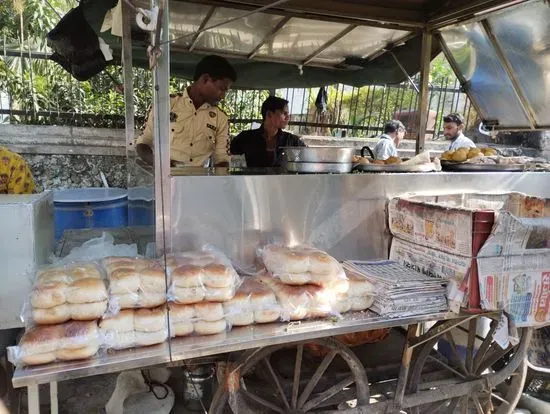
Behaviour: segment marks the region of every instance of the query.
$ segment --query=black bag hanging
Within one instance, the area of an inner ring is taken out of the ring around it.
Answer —
[[[328,95],[326,87],[321,87],[318,93],[316,98],[315,105],[320,114],[325,114],[328,108]]]

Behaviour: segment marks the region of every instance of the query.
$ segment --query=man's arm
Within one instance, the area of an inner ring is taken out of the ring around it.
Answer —
[[[233,155],[241,155],[245,153],[244,146],[244,138],[243,131],[236,136],[236,137],[231,140],[230,145],[230,154]]]
[[[214,161],[214,165],[220,167],[225,167],[229,166],[229,160],[230,158],[228,153],[229,149],[229,126],[227,118],[223,117],[225,118],[221,123],[218,129],[215,140]]]

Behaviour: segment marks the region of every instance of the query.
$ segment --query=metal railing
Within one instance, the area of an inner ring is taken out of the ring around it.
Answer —
[[[47,54],[32,54],[4,50],[0,57],[0,64],[18,59],[20,67],[11,73],[12,78],[0,82],[0,123],[11,123],[124,128],[124,106],[121,83],[122,75],[120,68],[113,67],[84,84],[74,80],[55,63],[46,59]],[[327,87],[326,111],[321,113],[315,104],[319,88],[299,89],[279,89],[274,92],[290,102],[291,116],[290,130],[302,135],[314,135],[370,137],[380,134],[386,121],[395,118],[403,119],[412,139],[415,135],[416,122],[415,115],[419,97],[409,82],[397,85],[371,85],[358,88],[339,84]],[[431,112],[426,139],[438,139],[442,134],[442,118],[446,113],[461,112],[467,121],[467,128],[475,123],[476,114],[466,94],[462,92],[455,76],[437,79],[430,84],[429,105]],[[230,90],[221,106],[230,116],[232,133],[249,128],[252,124],[261,122],[260,108],[263,101],[273,91],[259,90]],[[149,72],[135,68],[135,91],[136,125],[140,125],[144,122],[151,99],[150,87],[151,81]],[[171,90],[175,92],[184,88],[188,82],[172,79]],[[417,83],[419,78],[412,78]]]

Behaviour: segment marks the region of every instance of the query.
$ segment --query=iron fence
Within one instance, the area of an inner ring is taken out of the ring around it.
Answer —
[[[12,69],[9,78],[0,81],[0,122],[13,123],[124,128],[124,104],[121,85],[122,73],[119,67],[110,67],[107,72],[97,76],[87,82],[77,82],[53,62],[48,60],[46,54],[31,54],[27,52],[2,50],[0,63]],[[319,88],[264,90],[230,90],[222,104],[231,121],[231,132],[235,133],[261,121],[260,109],[263,101],[271,92],[288,100],[291,114],[290,129],[301,135],[372,137],[380,134],[387,120],[397,118],[404,121],[411,138],[416,137],[416,110],[418,103],[418,94],[408,82],[397,85],[370,85],[359,88],[339,84],[327,86],[327,101],[323,113],[315,104]],[[446,113],[461,112],[467,121],[467,128],[476,122],[476,114],[466,94],[461,91],[458,80],[453,76],[436,78],[429,86],[429,97],[430,116],[426,139],[438,139],[442,134],[442,118]],[[151,99],[151,77],[148,71],[135,69],[134,98],[137,126],[144,122]],[[188,82],[172,78],[170,89],[174,92],[184,89]],[[418,76],[412,79],[418,84]]]

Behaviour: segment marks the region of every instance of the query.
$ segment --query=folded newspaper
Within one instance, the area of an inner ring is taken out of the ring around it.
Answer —
[[[401,317],[431,313],[444,312],[448,310],[446,295],[446,281],[429,277],[410,270],[395,261],[379,261],[375,262],[361,261],[346,261],[343,266],[346,271],[365,278],[374,285],[376,294],[374,302],[370,309],[383,316],[396,317]]]

